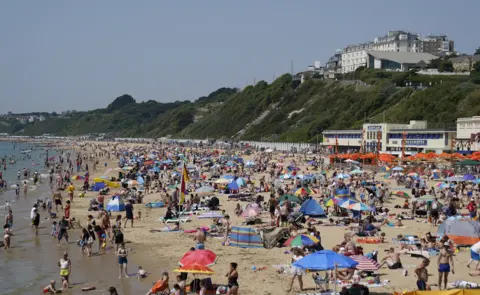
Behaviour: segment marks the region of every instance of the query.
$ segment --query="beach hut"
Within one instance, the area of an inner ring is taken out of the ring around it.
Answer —
[[[261,236],[253,229],[249,227],[232,227],[230,235],[230,246],[245,248],[264,248]]]
[[[326,216],[325,212],[319,203],[315,200],[311,198],[310,198],[303,203],[299,211],[305,215],[312,216]]]
[[[124,211],[125,209],[125,204],[123,200],[118,196],[113,196],[109,202],[108,203],[106,209],[108,211],[117,212]]]

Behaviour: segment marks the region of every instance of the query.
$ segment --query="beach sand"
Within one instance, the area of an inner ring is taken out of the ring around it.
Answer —
[[[162,272],[166,270],[170,272],[171,284],[173,284],[175,275],[172,270],[178,267],[178,261],[194,244],[192,234],[178,233],[150,233],[149,229],[166,227],[158,218],[165,215],[165,208],[147,210],[144,204],[134,204],[135,216],[140,209],[142,213],[142,221],[135,220],[133,229],[128,226],[124,231],[125,239],[132,242],[127,244],[127,248],[132,248],[129,257],[129,273],[136,271],[136,266],[140,265],[152,274],[141,283],[145,286],[145,293],[151,286],[151,282],[159,279]],[[292,276],[285,274],[278,274],[273,265],[290,264],[291,254],[283,254],[289,248],[259,249],[245,249],[229,246],[222,246],[222,239],[208,237],[205,247],[216,253],[219,257],[216,264],[212,268],[215,272],[211,280],[216,284],[227,284],[225,276],[230,262],[238,262],[238,267],[240,288],[238,294],[286,294]],[[395,291],[414,290],[416,286],[415,266],[421,263],[421,258],[414,258],[404,253],[401,257],[404,266],[408,272],[408,276],[403,276],[402,270],[390,270],[383,267],[378,272],[382,274],[381,281],[388,280],[388,285],[381,287],[371,288],[369,292],[382,293],[391,293]],[[362,244],[365,254],[374,250],[379,250],[379,261],[385,256],[384,250],[392,246],[391,240],[399,234],[423,235],[429,231],[436,234],[437,228],[427,223],[422,219],[415,220],[403,220],[404,228],[382,227],[382,230],[386,235],[384,244]],[[344,234],[350,231],[345,227],[315,225],[321,233],[322,244],[326,250],[342,242]],[[450,274],[449,281],[464,280],[480,283],[479,279],[469,277],[466,264],[470,257],[469,250],[463,250],[455,255],[455,274]],[[86,224],[88,201],[90,197],[94,197],[98,194],[90,191],[85,199],[75,198],[71,215],[81,220],[82,224]],[[237,202],[227,200],[226,196],[219,196],[222,209],[229,213],[232,225],[239,225],[245,220],[232,214]],[[429,281],[433,289],[438,289],[436,285],[438,280],[437,263],[438,256],[434,256],[428,268],[430,276]],[[181,224],[182,229],[194,229],[199,226],[209,226],[212,220],[193,217],[193,221]],[[311,275],[307,274],[303,279],[306,293],[312,293],[315,288]],[[402,205],[404,200],[398,198],[389,201],[386,206],[390,208],[392,213],[399,213],[405,210],[393,209],[393,205]],[[144,203],[160,199],[160,194],[149,194],[144,199]],[[382,179],[389,184],[390,191],[398,190],[392,180]],[[105,170],[102,166],[97,172],[93,173],[91,179],[98,176],[102,176]],[[296,280],[291,294],[301,293]],[[269,213],[264,212],[261,219],[266,223],[270,221]],[[118,165],[115,161],[107,161],[109,169]],[[139,144],[122,144],[126,147],[132,148]],[[253,266],[266,269],[259,271],[252,270]],[[116,171],[112,171],[107,176],[115,176]],[[269,193],[263,193],[267,201]],[[96,146],[103,144],[95,142]],[[96,243],[93,248],[96,253]],[[288,157],[285,162],[289,163]],[[77,186],[82,184],[78,181]],[[101,159],[100,164],[105,161]]]

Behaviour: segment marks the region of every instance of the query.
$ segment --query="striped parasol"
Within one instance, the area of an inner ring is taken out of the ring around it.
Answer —
[[[357,262],[358,262],[358,264],[355,268],[359,270],[366,271],[375,271],[379,269],[380,265],[375,261],[365,256],[359,255],[353,255],[355,256],[350,256],[351,259]]]
[[[186,265],[174,270],[174,272],[186,273],[197,274],[203,274],[207,275],[214,274],[214,271],[208,267],[197,263],[193,263],[193,264]]]

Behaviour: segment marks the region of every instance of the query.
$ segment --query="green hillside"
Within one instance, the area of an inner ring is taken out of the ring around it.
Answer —
[[[358,128],[365,121],[406,123],[410,120],[427,120],[430,127],[454,128],[456,118],[476,115],[480,115],[480,89],[478,76],[429,76],[412,73],[387,72],[364,69],[339,78],[338,81],[309,78],[301,84],[288,74],[283,75],[270,84],[261,81],[240,91],[232,88],[221,88],[214,92],[193,102],[183,102],[161,103],[153,101],[137,103],[130,95],[122,95],[105,108],[86,112],[72,112],[65,116],[48,116],[45,121],[30,123],[26,125],[0,119],[0,131],[28,135],[40,135],[46,133],[60,135],[81,135],[91,133],[110,133],[115,136],[128,137],[155,137],[170,136],[174,138],[232,138],[244,140],[315,141],[324,129],[335,129]],[[362,81],[365,83],[353,83],[352,80]],[[417,88],[405,87],[416,84]]]

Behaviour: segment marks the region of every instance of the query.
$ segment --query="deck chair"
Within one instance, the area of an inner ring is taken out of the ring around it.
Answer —
[[[327,276],[323,277],[320,274],[316,273],[311,275],[315,284],[315,292],[317,288],[317,287],[323,292],[324,292],[328,291],[329,287],[329,280]],[[325,286],[325,288],[322,287]]]

